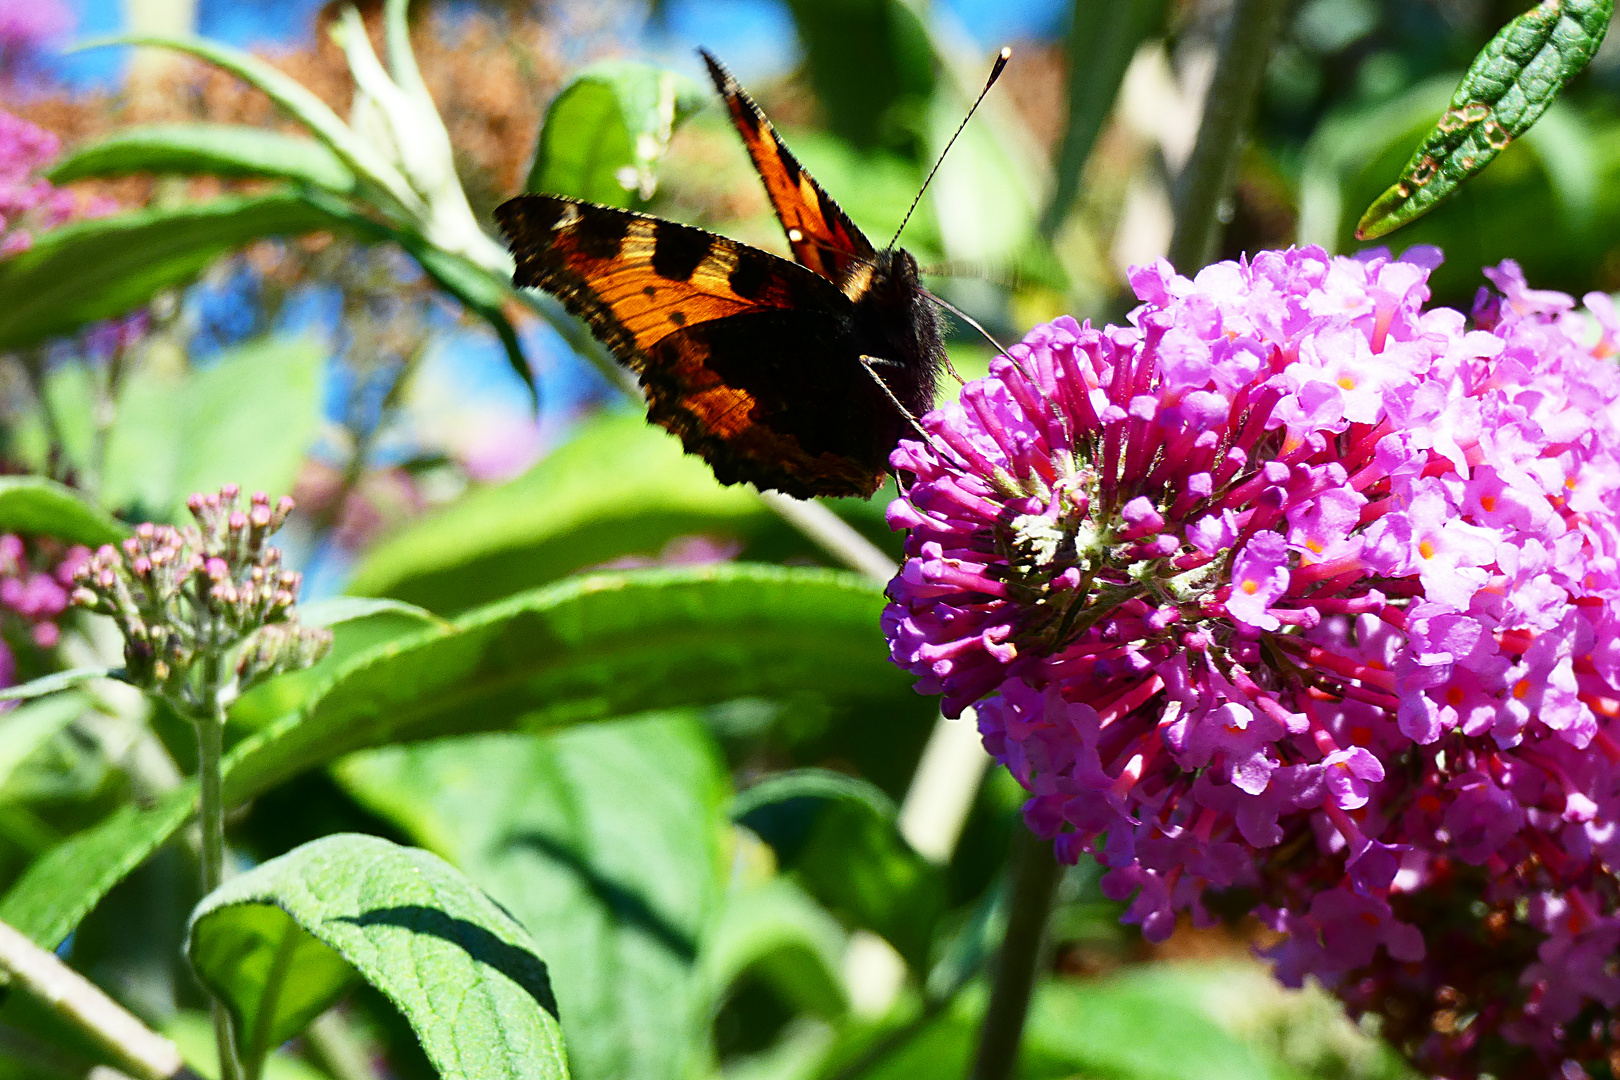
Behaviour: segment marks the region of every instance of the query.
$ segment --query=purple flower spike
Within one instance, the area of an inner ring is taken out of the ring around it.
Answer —
[[[927,437],[902,442],[891,458],[906,484],[888,519],[910,534],[884,619],[893,657],[953,716],[974,705],[987,749],[1030,790],[1025,820],[1070,860],[1087,851],[1109,868],[1104,884],[1152,938],[1166,936],[1180,913],[1200,917],[1205,890],[1244,886],[1280,940],[1268,950],[1285,982],[1316,975],[1359,1011],[1379,1011],[1392,1035],[1427,1069],[1508,1073],[1492,1055],[1533,1052],[1548,1061],[1575,1061],[1570,1018],[1620,1002],[1613,943],[1620,929],[1620,665],[1620,370],[1611,359],[1620,330],[1611,304],[1530,289],[1512,262],[1487,272],[1495,286],[1473,315],[1424,306],[1435,250],[1339,259],[1312,247],[1212,265],[1189,281],[1161,262],[1131,274],[1140,304],[1125,327],[1096,328],[1065,317],[1035,329],[980,379],[919,422]],[[1466,1021],[1440,1021],[1441,1002],[1470,988]],[[1501,971],[1488,994],[1476,961],[1487,954]],[[1552,908],[1580,913],[1562,920],[1531,915]]]

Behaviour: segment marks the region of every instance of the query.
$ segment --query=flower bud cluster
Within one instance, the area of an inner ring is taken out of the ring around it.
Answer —
[[[1268,953],[1285,983],[1318,977],[1356,1011],[1380,1014],[1386,1032],[1430,1074],[1569,1075],[1620,1050],[1607,1018],[1620,995],[1620,513],[1620,329],[1607,296],[1587,296],[1588,317],[1565,295],[1529,289],[1512,263],[1496,269],[1472,316],[1425,306],[1433,249],[1346,259],[1305,248],[1212,265],[1189,281],[1163,263],[1132,272],[1140,305],[1125,327],[1094,328],[1065,318],[1037,329],[952,401],[922,419],[926,440],[903,440],[891,461],[910,481],[888,516],[910,535],[884,620],[894,658],[953,715],[974,704],[986,746],[1031,792],[1024,817],[1069,862],[1089,852],[1107,868],[1103,884],[1153,940],[1167,937],[1181,915],[1208,922],[1214,893],[1258,916],[1276,935]]]
[[[237,692],[275,674],[307,667],[321,658],[331,646],[330,631],[299,625],[294,607],[302,576],[281,566],[281,552],[265,542],[284,523],[294,504],[288,497],[273,505],[265,493],[255,493],[244,510],[236,485],[226,485],[216,494],[193,494],[187,504],[196,523],[182,528],[145,523],[119,546],[103,545],[75,575],[74,603],[114,619],[125,638],[125,679],[171,700],[186,715],[199,715],[209,707],[209,683],[219,686],[223,662],[234,656]]]

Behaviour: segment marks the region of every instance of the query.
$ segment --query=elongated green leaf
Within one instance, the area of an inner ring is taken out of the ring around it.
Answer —
[[[260,1054],[274,1047],[275,1036],[312,1018],[341,991],[331,956],[313,947],[316,941],[343,959],[397,1006],[415,1030],[422,1048],[441,1076],[454,1080],[504,1077],[552,1080],[569,1075],[547,970],[522,927],[455,869],[429,853],[368,836],[341,834],[316,840],[228,882],[200,903],[190,923],[188,954],[200,978],[239,1013]],[[314,961],[317,969],[306,983],[290,961]],[[288,953],[291,923],[306,937],[294,936]]]
[[[653,192],[656,166],[667,149],[674,127],[708,100],[703,88],[687,76],[646,64],[626,61],[602,61],[581,71],[552,101],[541,130],[524,191],[562,194],[617,207],[642,207]]]
[[[916,7],[901,0],[850,0],[836,5],[809,0],[789,0],[816,100],[824,109],[833,132],[863,150],[887,148],[920,158],[912,131],[894,121],[897,116],[912,114],[935,92],[938,63],[923,20]]]
[[[333,631],[333,644],[327,655],[310,668],[284,674],[259,685],[237,699],[229,708],[230,725],[249,730],[258,730],[306,705],[317,691],[360,654],[384,644],[410,637],[430,629],[449,630],[450,623],[421,609],[396,601],[349,597],[338,597],[299,606],[300,621],[307,625],[330,627]]]
[[[0,793],[4,792],[5,786],[19,765],[55,735],[85,711],[87,703],[83,696],[75,693],[62,693],[45,699],[29,702],[0,715]]]
[[[717,1004],[723,1001],[727,990],[745,973],[757,973],[786,1000],[816,1015],[834,1019],[848,1007],[839,969],[847,937],[827,912],[811,901],[802,889],[780,877],[758,883],[734,887],[728,895],[718,925],[704,947],[703,966],[711,1000]]]
[[[1601,43],[1613,14],[1613,0],[1545,0],[1509,23],[1476,58],[1452,98],[1449,108],[1416,150],[1397,181],[1369,207],[1358,224],[1355,236],[1362,240],[1380,237],[1423,215],[1491,161],[1508,143],[1524,134],[1576,74],[1583,70]]]
[[[46,176],[57,185],[88,178],[116,177],[139,173],[230,176],[288,180],[348,195],[354,191],[355,176],[330,149],[316,141],[254,126],[197,123],[141,126],[120,131],[81,148],[54,164]]]
[[[127,527],[86,502],[72,489],[42,477],[21,476],[17,477],[0,477],[0,532],[46,535],[70,542],[93,546],[117,542],[128,533]]]
[[[201,38],[173,38],[157,35],[132,34],[86,42],[81,48],[123,44],[166,48],[190,54],[215,65],[254,86],[303,125],[357,175],[371,182],[404,208],[416,207],[419,201],[399,171],[353,131],[314,93],[264,60],[236,47]]]
[[[1040,223],[1044,234],[1052,238],[1068,214],[1079,191],[1083,171],[1095,140],[1109,115],[1128,67],[1142,41],[1163,27],[1167,0],[1121,0],[1100,4],[1084,0],[1074,0],[1068,34],[1068,112],[1055,164],[1055,182]]]
[[[32,248],[0,262],[0,349],[18,349],[105,318],[119,316],[149,301],[157,292],[188,282],[224,252],[261,237],[299,234],[335,228],[342,224],[294,194],[220,198],[206,203],[150,209],[116,216],[79,221],[38,236]]]
[[[437,515],[404,528],[372,549],[357,569],[349,589],[360,594],[394,596],[446,614],[554,580],[581,568],[628,556],[656,557],[671,541],[695,535],[738,544],[742,557],[765,561],[813,554],[807,543],[745,488],[721,486],[699,459],[683,454],[679,442],[635,413],[606,413],[583,424],[575,437],[522,476],[500,486],[477,490]],[[893,542],[881,517],[881,505],[843,499],[835,507],[877,540]]]
[[[844,701],[903,695],[907,679],[890,666],[876,618],[883,602],[878,588],[857,575],[746,564],[595,575],[567,581],[470,612],[446,631],[429,631],[365,655],[343,670],[309,708],[272,726],[240,749],[226,786],[235,799],[351,750],[388,742],[521,726],[533,731],[671,707],[711,704],[744,696],[772,698],[809,692]]]
[[[298,773],[353,751],[392,742],[518,727],[536,730],[672,707],[711,704],[740,697],[778,698],[808,694],[843,702],[909,698],[909,680],[890,665],[876,618],[883,602],[878,588],[859,576],[809,569],[730,565],[691,570],[630,572],[575,579],[469,613],[447,630],[430,629],[353,658],[305,708],[250,735],[228,753],[224,764],[227,799],[240,803]],[[0,918],[52,948],[108,890],[174,833],[195,808],[195,785],[189,784],[150,811],[126,810],[41,856],[0,903]]]
[[[92,679],[112,677],[114,669],[103,667],[84,667],[53,673],[28,682],[0,689],[0,701],[22,701],[59,693]]]
[[[332,627],[344,623],[384,616],[393,616],[422,627],[433,626],[448,628],[450,623],[425,609],[399,601],[383,598],[339,596],[299,605],[300,622],[310,626]]]
[[[153,515],[181,515],[187,495],[233,481],[246,490],[279,493],[289,490],[319,421],[322,350],[313,338],[271,338],[238,345],[206,369],[174,376],[142,368],[126,383],[109,441],[104,497],[112,506],[138,505]]]
[[[699,955],[704,931],[719,905],[724,875],[721,848],[727,783],[714,749],[695,717],[678,714],[578,729],[551,736],[494,735],[386,748],[344,758],[333,772],[358,802],[399,826],[407,837],[453,862],[528,928],[550,967],[572,1065],[581,1076],[678,1080],[704,1053],[710,1008]]]
[[[150,809],[126,806],[95,826],[69,838],[36,860],[0,902],[0,918],[44,947],[54,949],[107,892],[172,836],[194,813],[198,794],[194,781],[175,790]]]
[[[852,926],[870,929],[886,938],[911,964],[920,968],[928,958],[935,928],[946,904],[942,872],[913,849],[898,832],[894,805],[883,793],[865,781],[823,770],[799,770],[767,779],[740,795],[732,809],[733,817],[771,845],[782,868],[791,870],[808,892]]]

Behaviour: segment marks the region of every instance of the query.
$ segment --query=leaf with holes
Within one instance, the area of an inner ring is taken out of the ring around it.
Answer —
[[[1528,130],[1576,74],[1582,71],[1600,46],[1613,14],[1613,0],[1546,0],[1515,19],[1492,39],[1471,65],[1448,108],[1416,150],[1397,181],[1372,204],[1357,224],[1356,239],[1367,240],[1381,237],[1425,214],[1486,165],[1505,147]]]
[[[187,954],[200,979],[236,1012],[250,1063],[261,1058],[334,1001],[347,984],[345,965],[388,997],[410,1023],[426,1055],[444,1078],[474,1080],[495,1076],[555,1080],[569,1075],[548,974],[525,929],[458,871],[434,855],[369,836],[338,834],[308,843],[233,880],[203,899],[191,916]]]

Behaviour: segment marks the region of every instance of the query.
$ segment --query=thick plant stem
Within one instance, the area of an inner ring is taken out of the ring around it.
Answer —
[[[13,984],[88,1035],[130,1075],[145,1080],[198,1080],[195,1074],[185,1067],[173,1042],[154,1032],[88,980],[8,924],[0,923],[0,968]]]
[[[1279,33],[1289,0],[1237,0],[1220,48],[1216,68],[1206,98],[1193,152],[1177,184],[1174,231],[1169,250],[1169,260],[1180,273],[1191,275],[1208,263],[1216,252],[1222,228],[1221,211],[1235,184],[1238,163],[1245,143],[1244,130],[1248,124],[1274,42]]]
[[[1036,837],[1020,824],[1016,827],[1013,856],[1013,878],[1008,907],[1008,922],[996,960],[991,995],[981,1028],[977,1055],[969,1080],[1006,1080],[1013,1074],[1029,1004],[1039,972],[1040,958],[1047,924],[1061,870],[1054,857],[1051,842]]]
[[[224,818],[221,765],[225,719],[222,678],[210,677],[204,687],[208,708],[205,713],[194,718],[198,739],[198,773],[200,792],[200,821],[202,836],[202,888],[205,896],[223,884],[225,871]],[[230,1015],[223,1002],[216,998],[212,1002],[212,1015],[220,1063],[220,1074],[223,1080],[244,1080],[235,1042],[235,1035]],[[210,675],[218,676],[219,661],[210,660]]]

